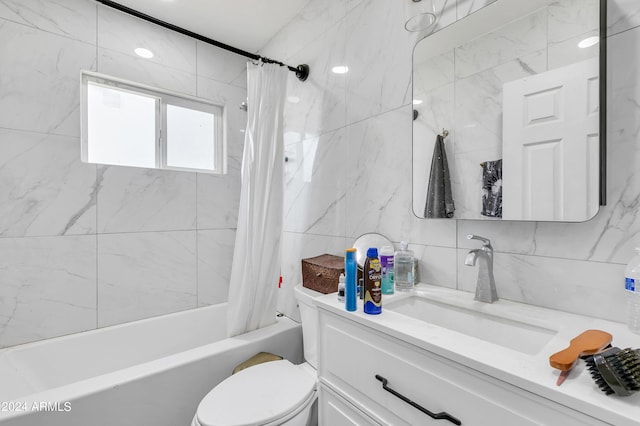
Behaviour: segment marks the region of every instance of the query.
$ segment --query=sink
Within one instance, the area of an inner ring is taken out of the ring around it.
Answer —
[[[558,331],[542,327],[484,312],[468,307],[459,306],[434,300],[418,295],[412,295],[406,298],[386,303],[383,309],[391,311],[422,321],[524,353],[533,355],[539,352],[553,337]],[[482,304],[481,308],[492,307],[491,305]]]

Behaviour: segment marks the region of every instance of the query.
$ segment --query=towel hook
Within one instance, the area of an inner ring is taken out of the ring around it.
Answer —
[[[443,128],[442,134],[443,138],[445,138],[449,135],[449,131]]]

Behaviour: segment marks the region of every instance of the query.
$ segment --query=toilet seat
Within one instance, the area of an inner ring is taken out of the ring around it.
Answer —
[[[298,366],[293,364],[287,360],[279,360],[256,365],[246,369],[226,379],[207,394],[199,405],[196,416],[197,424],[204,426],[251,426],[266,425],[283,421],[297,413],[315,398],[316,379],[304,365]]]

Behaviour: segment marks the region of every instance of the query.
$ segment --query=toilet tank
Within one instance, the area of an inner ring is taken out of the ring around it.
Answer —
[[[318,354],[317,349],[318,327],[318,316],[317,307],[313,304],[313,299],[323,295],[322,293],[306,288],[299,284],[294,289],[295,296],[297,300],[301,318],[303,337],[303,345],[305,361],[315,368],[317,368],[317,360]]]

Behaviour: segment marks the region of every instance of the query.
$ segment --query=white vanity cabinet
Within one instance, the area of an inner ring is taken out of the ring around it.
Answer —
[[[578,426],[607,424],[587,415],[435,354],[380,331],[360,321],[353,321],[348,314],[340,314],[324,309],[319,305],[319,361],[318,372],[320,383],[319,412],[320,425],[328,426],[343,425],[442,425],[461,424],[465,426],[486,425],[547,425]],[[382,378],[386,379],[387,387],[435,414],[440,413],[445,418],[437,420],[383,388]]]

